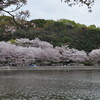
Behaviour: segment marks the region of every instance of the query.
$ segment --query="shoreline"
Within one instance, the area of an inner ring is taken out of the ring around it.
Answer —
[[[81,70],[79,71],[83,70],[85,71],[86,70],[100,70],[100,66],[46,66],[32,67],[19,67],[7,66],[3,66],[5,67],[0,67],[0,71],[61,71],[59,70],[63,71],[76,70],[76,71]]]

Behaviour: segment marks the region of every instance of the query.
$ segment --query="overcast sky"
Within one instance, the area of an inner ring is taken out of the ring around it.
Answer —
[[[55,20],[62,19],[67,19],[72,20],[78,23],[88,25],[95,24],[95,25],[100,27],[100,0],[95,0],[95,3],[93,7],[92,8],[93,12],[91,13],[89,13],[87,8],[86,6],[80,7],[76,6],[70,7],[68,7],[66,3],[61,3],[61,1],[59,0],[28,0],[28,4],[23,8],[26,9],[30,10],[30,15],[31,13],[30,19],[51,19]]]

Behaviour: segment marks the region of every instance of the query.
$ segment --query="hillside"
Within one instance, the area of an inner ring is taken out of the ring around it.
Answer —
[[[40,19],[36,19],[29,21],[21,21],[22,25],[24,26],[23,29],[17,29],[17,26],[13,23],[12,18],[11,18],[8,16],[0,16],[0,41],[7,41],[12,40],[18,38],[29,38],[30,40],[36,38],[38,38],[44,41],[50,42],[51,43],[55,46],[69,45],[69,47],[78,49],[79,50],[84,50],[88,52],[89,52],[93,49],[96,49],[100,47],[100,28],[95,26],[96,25],[85,26],[87,25],[80,24],[70,20],[65,19],[61,19],[57,21],[51,20]]]

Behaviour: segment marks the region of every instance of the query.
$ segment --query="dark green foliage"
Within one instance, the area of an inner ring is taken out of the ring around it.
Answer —
[[[92,62],[88,61],[86,61],[82,63],[86,66],[93,66]]]
[[[43,28],[46,22],[46,20],[42,19],[37,19],[29,21],[32,22],[35,24],[36,24],[37,27]]]
[[[8,21],[12,20],[12,17],[8,16],[0,16],[0,21]]]
[[[12,39],[21,38],[27,38],[27,34],[28,35],[26,31],[22,30],[17,30],[16,32],[12,33]]]
[[[76,48],[80,50],[84,50],[88,52],[89,52],[93,49],[99,48],[100,46],[100,28],[99,30],[97,29],[88,29],[87,27],[85,28],[81,28],[75,29],[75,30],[70,32],[68,35],[70,38],[71,36],[72,41],[70,45],[70,47],[72,47]]]
[[[2,17],[1,15],[0,20],[4,21],[5,22],[0,24],[2,27],[0,27],[0,41],[3,40],[7,41],[8,40],[19,38],[27,38],[31,39],[38,38],[44,41],[50,42],[51,43],[55,46],[69,45],[69,47],[74,48],[81,50],[85,50],[85,51],[89,52],[93,49],[99,48],[100,46],[100,28],[96,28],[96,26],[94,25],[86,26],[82,24],[76,23],[74,21],[63,19],[61,19],[57,21],[50,20],[38,19],[32,20],[27,22],[28,24],[27,30],[21,30],[23,29],[17,30],[13,33],[9,32],[5,32],[5,28],[1,28],[5,25],[4,23],[8,23],[6,24],[9,25],[8,21],[12,19],[9,17]],[[35,24],[35,28],[34,26]]]

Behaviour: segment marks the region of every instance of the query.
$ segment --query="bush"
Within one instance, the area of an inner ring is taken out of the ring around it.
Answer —
[[[82,63],[86,66],[93,66],[92,62],[88,61],[86,61]]]

